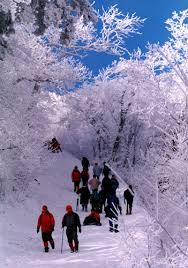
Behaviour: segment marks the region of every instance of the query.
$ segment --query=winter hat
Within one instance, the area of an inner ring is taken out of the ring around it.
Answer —
[[[66,211],[72,211],[72,206],[71,205],[67,205],[66,207]]]
[[[43,211],[47,211],[48,209],[46,205],[43,205],[42,208]]]

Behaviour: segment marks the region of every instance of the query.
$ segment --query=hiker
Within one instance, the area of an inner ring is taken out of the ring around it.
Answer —
[[[93,167],[93,175],[95,175],[99,181],[100,177],[102,170],[100,166],[99,166],[97,162],[96,161]]]
[[[116,192],[117,188],[119,187],[119,183],[115,175],[112,175],[111,180],[111,190],[115,192]]]
[[[79,188],[80,183],[81,179],[81,176],[80,171],[79,171],[77,166],[75,166],[72,172],[71,178],[72,176],[72,181],[74,184],[74,192],[76,192]]]
[[[102,181],[101,188],[103,190],[104,198],[104,203],[105,203],[107,198],[111,191],[111,185],[112,187],[111,183],[111,179],[107,176],[105,176]]]
[[[83,187],[84,185],[88,185],[89,175],[89,174],[88,170],[84,169],[81,173],[81,178]]]
[[[98,188],[101,183],[97,178],[96,175],[93,175],[93,178],[89,180],[89,184],[92,191],[93,192],[94,191],[98,191]]]
[[[80,189],[77,190],[77,194],[80,194],[80,203],[82,206],[82,211],[86,211],[87,213],[87,207],[89,202],[90,196],[90,192],[87,185],[82,186]]]
[[[126,214],[129,215],[127,214],[131,215],[132,213],[132,209],[134,194],[134,192],[132,188],[132,185],[129,185],[129,188],[124,191],[124,201],[126,204]],[[130,191],[129,189],[130,187]]]
[[[114,193],[115,192],[111,192],[107,199],[107,206],[105,208],[106,217],[110,218],[109,219],[109,231],[112,232],[119,232],[118,227],[118,215],[119,213],[122,214],[122,210],[119,203],[119,200]]]
[[[101,201],[100,196],[97,190],[93,191],[93,192],[90,197],[90,201],[91,205],[92,209],[91,207],[92,210],[100,213],[101,211]]]
[[[106,195],[105,191],[102,189],[99,191],[100,205],[100,213],[104,212],[103,211],[104,206],[105,208]]]
[[[50,142],[50,149],[51,149],[53,153],[61,151],[62,152],[60,144],[55,137],[51,139],[53,140]]]
[[[85,218],[83,222],[83,225],[95,225],[100,226],[102,225],[100,221],[100,216],[98,212],[91,210],[91,213],[87,216]]]
[[[90,165],[89,161],[86,157],[82,157],[81,163],[83,168],[84,171],[84,169],[88,171]]]
[[[44,245],[44,251],[47,252],[49,251],[48,242],[48,240],[51,246],[53,250],[55,247],[54,241],[52,237],[52,232],[54,231],[55,221],[53,216],[48,210],[47,206],[45,205],[43,205],[42,210],[42,212],[38,219],[37,230],[37,232],[38,234],[41,227],[42,238]]]
[[[110,174],[110,170],[106,164],[106,162],[103,162],[103,173],[104,177],[108,177]]]
[[[79,215],[77,213],[73,212],[72,207],[71,205],[67,205],[66,208],[67,213],[64,216],[62,222],[62,228],[67,227],[66,230],[67,239],[68,241],[71,252],[71,253],[76,252],[78,252],[79,241],[78,240],[77,229],[78,227],[80,234],[81,232],[81,227]]]

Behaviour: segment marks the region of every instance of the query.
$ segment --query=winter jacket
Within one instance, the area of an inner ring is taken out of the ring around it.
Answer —
[[[101,211],[101,204],[102,204],[99,193],[97,191],[93,191],[93,192],[90,197],[90,201],[92,209],[93,210],[99,212]]]
[[[102,202],[99,194],[97,191],[93,191],[93,192],[90,197],[90,203],[93,204],[100,204]]]
[[[89,160],[85,157],[83,157],[81,162],[82,164],[83,169],[88,169],[90,165]]]
[[[121,215],[122,214],[122,210],[120,205],[119,203],[119,199],[114,195],[109,195],[107,199],[107,204],[108,204],[105,208],[106,217],[117,219],[118,219],[118,213],[119,211]]]
[[[41,214],[38,219],[37,229],[40,229],[41,226],[41,230],[44,234],[45,232],[49,232],[53,231],[55,225],[55,221],[53,216],[49,211],[45,211],[47,212]]]
[[[99,177],[101,174],[102,170],[100,166],[96,165],[94,165],[93,168],[93,175],[95,175]]]
[[[73,212],[69,214],[67,213],[65,214],[62,221],[62,227],[63,229],[66,225],[68,231],[77,231],[77,226],[81,231],[81,226],[80,219],[77,213]]]
[[[130,189],[128,189],[124,191],[124,199],[128,201],[129,203],[129,201],[132,202],[134,197],[129,190]],[[134,192],[132,189],[133,193],[134,193]]]
[[[110,173],[110,168],[109,170],[108,166],[104,165],[103,169],[103,173],[104,177],[108,177]]]
[[[104,204],[106,199],[106,193],[103,189],[99,191],[99,195],[101,202],[101,204]]]
[[[91,188],[91,190],[98,190],[98,188],[101,183],[97,178],[91,178],[93,179],[89,180],[89,184]]]
[[[80,197],[80,204],[88,204],[90,197],[90,192],[88,188],[89,187],[84,187],[80,188],[77,192],[77,194],[81,194]]]
[[[111,181],[108,177],[104,177],[102,181],[102,183],[101,187],[106,193],[110,193],[112,184],[111,185]]]
[[[79,170],[75,169],[74,169],[72,173],[72,181],[75,182],[80,182],[81,178],[81,175]]]
[[[119,187],[119,183],[116,178],[112,178],[111,181],[111,186],[112,190],[114,190],[117,191],[115,190]]]
[[[85,185],[88,183],[89,177],[89,172],[87,170],[83,170],[81,173],[81,178],[84,186]]]

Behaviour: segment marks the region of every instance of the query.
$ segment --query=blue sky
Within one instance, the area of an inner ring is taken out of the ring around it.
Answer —
[[[141,35],[135,35],[126,40],[126,47],[131,51],[139,47],[144,51],[146,51],[145,47],[148,41],[151,43],[155,43],[158,42],[162,44],[167,40],[169,36],[168,32],[165,28],[165,23],[166,19],[170,18],[173,11],[180,11],[188,8],[188,0],[115,0],[96,0],[94,7],[97,9],[101,10],[102,6],[106,9],[112,5],[116,5],[124,14],[128,13],[132,14],[133,13],[142,18],[147,18],[144,24],[140,29]],[[89,53],[88,57],[83,60],[83,63],[92,70],[94,74],[97,74],[100,69],[104,68],[110,64],[114,60],[119,58],[107,55],[94,53]]]

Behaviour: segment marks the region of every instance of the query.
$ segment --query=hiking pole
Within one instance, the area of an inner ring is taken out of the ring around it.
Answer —
[[[61,255],[62,253],[63,247],[63,243],[64,231],[64,227],[62,231],[62,236],[61,249]]]
[[[79,195],[78,195],[76,203],[76,211],[78,211],[79,205]]]

